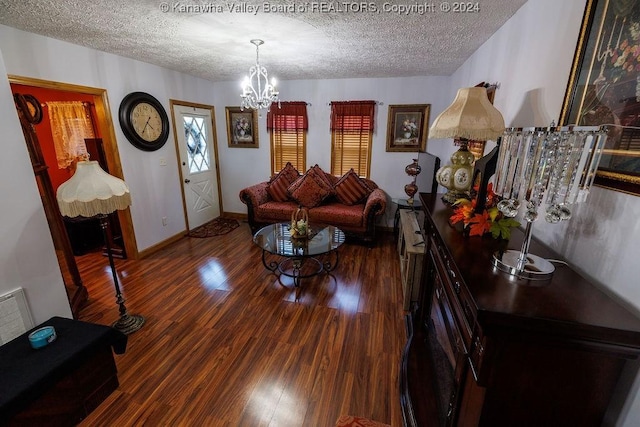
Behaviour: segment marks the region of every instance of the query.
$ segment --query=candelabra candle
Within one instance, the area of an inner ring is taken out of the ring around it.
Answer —
[[[548,128],[510,128],[505,131],[499,153],[495,181],[495,193],[501,200],[498,204],[499,209],[506,217],[516,217],[521,205],[526,203],[526,210],[523,216],[527,222],[524,241],[520,252],[512,250],[495,254],[494,265],[499,269],[521,278],[538,279],[546,279],[551,276],[555,268],[550,262],[540,257],[528,253],[533,223],[537,219],[539,207],[545,206],[545,220],[550,223],[558,223],[571,217],[573,204],[585,201],[593,181],[604,145],[607,131],[604,127],[552,127]]]

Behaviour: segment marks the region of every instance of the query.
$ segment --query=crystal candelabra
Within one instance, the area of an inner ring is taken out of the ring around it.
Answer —
[[[405,171],[409,176],[413,178],[411,183],[404,186],[405,193],[410,197],[406,200],[408,204],[413,204],[414,200],[414,195],[418,192],[418,187],[416,184],[416,179],[417,175],[421,172],[421,167],[418,163],[418,159],[413,159],[413,162],[405,167]]]
[[[241,110],[248,109],[255,109],[257,110],[264,109],[268,110],[273,102],[277,102],[279,93],[275,88],[276,82],[274,77],[269,84],[267,69],[259,64],[259,57],[258,49],[264,42],[258,39],[254,39],[249,41],[256,46],[256,64],[250,68],[249,75],[244,80],[242,84],[242,90],[241,97],[242,99]]]
[[[498,204],[499,209],[506,217],[515,217],[522,203],[527,204],[523,219],[527,222],[524,240],[520,251],[510,250],[494,254],[493,265],[499,269],[519,278],[532,279],[549,279],[555,269],[549,260],[528,253],[533,223],[537,218],[539,207],[545,207],[545,220],[550,223],[556,223],[571,218],[572,204],[585,201],[593,181],[606,137],[607,129],[603,127],[551,127],[549,128],[508,128],[503,135],[498,158],[495,181],[495,193],[501,200]]]

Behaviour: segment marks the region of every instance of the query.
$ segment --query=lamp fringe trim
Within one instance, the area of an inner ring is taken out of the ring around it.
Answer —
[[[502,135],[504,129],[502,130],[486,130],[471,132],[473,131],[466,131],[462,129],[431,129],[429,136],[431,138],[462,138],[470,140],[484,141],[489,140],[493,140]]]
[[[106,200],[96,199],[89,202],[79,201],[59,203],[60,211],[63,216],[72,217],[82,216],[85,217],[92,217],[101,214],[109,214],[117,210],[123,210],[131,205],[131,194],[127,192],[119,196],[113,196]]]

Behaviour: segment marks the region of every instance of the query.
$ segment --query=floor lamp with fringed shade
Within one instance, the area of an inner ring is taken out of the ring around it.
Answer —
[[[125,302],[120,289],[117,274],[109,241],[107,237],[107,229],[109,224],[107,215],[116,211],[128,208],[131,204],[131,198],[128,186],[124,181],[105,172],[99,165],[97,161],[79,161],[75,174],[67,181],[60,185],[57,191],[57,201],[62,215],[69,217],[99,217],[116,292],[116,302],[119,306],[120,318],[112,324],[114,328],[126,334],[132,333],[141,328],[145,321],[142,316],[129,314],[125,306]]]

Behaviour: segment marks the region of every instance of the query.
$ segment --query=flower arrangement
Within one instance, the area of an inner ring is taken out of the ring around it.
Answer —
[[[403,121],[402,125],[402,129],[404,133],[410,134],[411,137],[417,137],[417,129],[418,131],[417,125],[415,121],[415,118],[408,118]]]
[[[238,132],[242,131],[246,133],[250,128],[250,124],[248,120],[244,117],[243,117],[236,119],[236,129]]]
[[[612,81],[614,83],[620,80],[626,74],[634,75],[640,72],[640,23],[632,21],[628,27],[628,35],[615,47],[610,51],[610,61]]]
[[[476,200],[458,199],[454,204],[455,208],[453,214],[450,218],[450,223],[455,224],[462,222],[465,229],[469,230],[469,236],[482,236],[490,232],[494,239],[503,239],[508,240],[510,237],[511,229],[520,225],[520,223],[514,219],[504,217],[497,207],[498,198],[493,191],[493,186],[490,182],[487,188],[487,195],[485,209],[479,213],[475,212]]]
[[[299,239],[308,238],[309,233],[308,220],[308,211],[304,208],[300,208],[293,212],[291,218],[290,231],[292,239]]]

